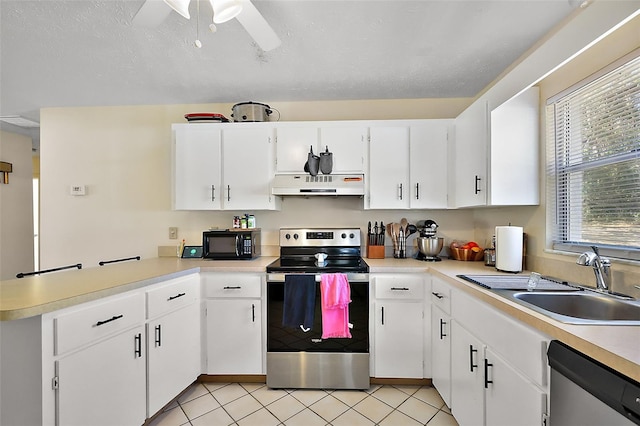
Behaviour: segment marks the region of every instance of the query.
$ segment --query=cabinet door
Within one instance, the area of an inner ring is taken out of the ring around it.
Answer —
[[[275,197],[271,195],[270,186],[275,167],[274,150],[272,142],[272,129],[265,127],[259,128],[248,128],[224,129],[222,134],[224,163],[223,168],[223,183],[224,187],[223,204],[225,210],[262,209],[276,209]]]
[[[491,125],[490,162],[491,166],[489,200],[488,205],[539,205],[539,88],[531,87],[521,94],[498,107],[491,112]]]
[[[317,126],[295,126],[278,126],[276,131],[277,133],[277,140],[276,157],[277,161],[276,170],[279,173],[304,173],[304,165],[307,160],[310,148],[312,145],[316,156],[318,153],[318,130]]]
[[[223,300],[208,300],[206,304],[207,308],[206,329],[208,374],[263,374],[262,361],[263,346],[262,342],[261,317],[261,305],[259,299],[225,299]]]
[[[174,140],[173,145],[173,206],[175,210],[216,210],[221,208],[221,202],[223,193],[221,185],[221,143],[220,128],[213,125],[202,124],[183,124],[173,125]]]
[[[201,351],[200,344],[200,308],[197,302],[192,304],[164,316],[147,324],[148,372],[148,407],[147,416],[150,417],[192,383],[199,376],[201,363],[200,358]]]
[[[410,302],[376,301],[375,319],[375,357],[375,377],[382,378],[422,378],[423,368],[423,303]]]
[[[127,425],[142,424],[146,417],[146,387],[145,380],[146,362],[143,325],[132,330],[120,334],[67,356],[59,359],[56,363],[58,381],[57,406],[58,425]]]
[[[370,127],[369,158],[369,172],[367,177],[369,183],[368,204],[370,209],[408,209],[410,196],[409,179],[409,127]]]
[[[450,344],[451,340],[450,322],[450,317],[437,307],[432,305],[432,321],[431,323],[432,331],[431,335],[432,339],[431,353],[432,363],[432,381],[434,386],[438,391],[447,406],[451,408],[451,348]]]
[[[529,426],[539,426],[547,410],[546,402],[547,398],[546,393],[517,372],[488,347],[485,351],[485,379],[486,383],[485,396],[486,401],[485,412],[487,425],[504,426],[516,425]]]
[[[407,195],[410,199],[410,208],[447,208],[448,197],[447,173],[448,145],[448,137],[450,120],[430,120],[418,126],[410,126],[410,181],[411,187]]]
[[[452,334],[451,339],[451,410],[459,425],[464,426],[482,426],[484,418],[484,367],[483,363],[484,345],[474,336],[454,320],[451,325]]]
[[[343,126],[331,127],[324,126],[320,128],[320,140],[318,148],[318,152],[324,152],[327,148],[332,154],[333,166],[332,173],[364,173],[364,158],[365,142],[367,135],[367,127],[341,127]]]
[[[488,115],[486,101],[478,100],[459,115],[456,119],[456,128],[454,157],[451,163],[453,167],[449,171],[452,175],[452,182],[454,186],[455,202],[455,207],[465,207],[486,205],[487,199],[487,155],[488,133]]]

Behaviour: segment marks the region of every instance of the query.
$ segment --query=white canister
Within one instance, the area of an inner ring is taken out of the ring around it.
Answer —
[[[496,242],[496,269],[501,271],[518,273],[522,271],[523,243],[523,228],[515,226],[498,226],[495,228]]]

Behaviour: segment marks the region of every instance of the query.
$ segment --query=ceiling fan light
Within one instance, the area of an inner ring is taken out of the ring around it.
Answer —
[[[237,0],[210,0],[214,13],[213,20],[216,23],[223,23],[228,21],[236,17],[241,12],[243,7],[241,2]]]
[[[189,6],[190,0],[163,0],[168,5],[175,11],[187,19],[190,19]]]

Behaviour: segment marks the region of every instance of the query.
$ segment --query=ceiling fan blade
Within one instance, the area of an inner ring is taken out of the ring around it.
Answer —
[[[274,49],[280,45],[281,41],[275,32],[261,14],[249,0],[242,0],[243,9],[236,18],[260,47],[264,51],[269,51]]]
[[[133,18],[132,23],[135,26],[153,28],[161,24],[169,15],[172,9],[162,0],[146,0]]]

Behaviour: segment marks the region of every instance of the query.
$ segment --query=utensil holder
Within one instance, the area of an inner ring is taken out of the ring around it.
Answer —
[[[406,236],[402,236],[404,237],[398,237],[396,243],[394,247],[394,258],[406,258]]]
[[[367,258],[374,259],[384,259],[385,257],[385,246],[383,245],[371,245],[367,244]]]

